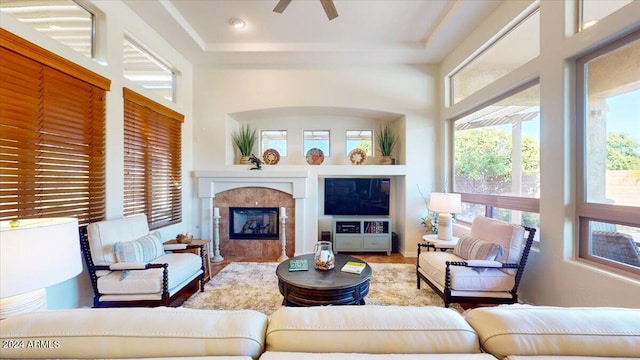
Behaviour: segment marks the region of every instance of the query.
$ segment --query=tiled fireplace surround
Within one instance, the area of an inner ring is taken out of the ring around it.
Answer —
[[[213,207],[220,208],[220,249],[222,256],[241,257],[278,258],[282,251],[282,240],[229,240],[229,207],[285,207],[287,212],[286,227],[286,254],[290,257],[305,250],[303,227],[305,216],[304,211],[307,199],[307,182],[309,175],[307,171],[266,171],[227,170],[223,171],[200,171],[195,173],[197,184],[197,192],[200,199],[200,222],[203,239],[214,239]]]

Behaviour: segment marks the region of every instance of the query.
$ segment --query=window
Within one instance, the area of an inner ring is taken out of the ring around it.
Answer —
[[[287,156],[287,130],[266,130],[261,132],[261,140],[262,152],[268,149],[276,149],[281,156]]]
[[[0,127],[0,220],[47,217],[76,217],[81,225],[104,220],[106,208],[105,187],[105,91],[109,89],[109,81],[26,41],[0,28],[0,57],[3,61],[0,70]]]
[[[346,130],[346,155],[348,156],[350,152],[354,149],[358,148],[364,150],[367,156],[372,156],[373,152],[372,146],[373,132],[372,130]]]
[[[634,0],[609,0],[605,1],[601,0],[582,0],[577,2],[578,8],[578,22],[577,27],[578,31],[582,31],[598,22],[600,20],[633,1]]]
[[[125,38],[123,46],[124,77],[139,84],[143,87],[153,92],[170,101],[175,101],[175,74],[166,64],[139,45],[130,40]]]
[[[88,57],[93,58],[95,24],[94,15],[84,7],[71,0],[1,0],[0,7],[1,11],[41,32],[63,44]]]
[[[451,104],[455,104],[489,84],[538,56],[540,50],[539,27],[540,20],[539,9],[536,9],[515,26],[504,33],[500,38],[489,44],[476,56],[471,59],[450,75]]]
[[[484,215],[532,227],[538,227],[538,220],[540,185],[540,148],[539,85],[535,84],[528,84],[496,101],[479,109],[468,115],[454,121],[454,190],[462,194],[463,212],[457,217],[471,221],[476,215]]]
[[[471,224],[476,216],[485,216],[516,224],[521,224],[535,228],[539,228],[540,219],[538,212],[533,212],[516,210],[519,206],[517,199],[507,199],[500,197],[495,197],[492,199],[480,201],[495,204],[493,205],[488,205],[462,201],[463,212],[456,215],[456,219],[465,223]],[[539,241],[539,235],[537,232],[533,241]],[[496,206],[499,202],[503,207]],[[472,196],[466,198],[473,200]]]
[[[640,51],[640,33],[638,31],[592,52],[577,60],[576,65],[578,90],[577,103],[577,131],[578,177],[577,214],[579,221],[579,257],[640,276],[639,250],[640,239],[640,201],[640,73],[638,69],[638,55]],[[603,251],[603,243],[607,249]]]
[[[317,148],[321,150],[325,156],[330,156],[330,132],[327,130],[313,130],[309,131],[305,130],[303,133],[303,155],[306,155],[309,150],[313,148]]]
[[[154,102],[130,90],[125,88],[123,93],[124,97],[124,216],[143,213],[147,215],[150,229],[155,229],[168,225],[181,222],[182,218],[181,139],[182,138],[181,127],[184,116]]]

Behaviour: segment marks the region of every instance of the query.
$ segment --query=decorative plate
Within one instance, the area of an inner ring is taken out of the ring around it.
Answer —
[[[265,150],[263,154],[263,160],[265,164],[271,165],[275,165],[279,162],[280,158],[280,154],[279,153],[276,149],[271,148],[266,150]]]
[[[309,149],[306,155],[306,160],[308,164],[313,165],[319,165],[323,163],[324,159],[324,155],[322,150],[318,148],[313,148]]]
[[[365,151],[359,148],[354,148],[349,154],[349,159],[351,163],[355,165],[359,165],[364,163],[366,159],[366,155]]]

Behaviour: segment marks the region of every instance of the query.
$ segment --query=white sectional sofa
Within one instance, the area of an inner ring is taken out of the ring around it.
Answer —
[[[264,349],[264,337],[268,318],[264,314],[249,310],[225,311],[210,311],[179,308],[158,307],[154,308],[106,308],[55,310],[27,313],[5,319],[0,321],[0,337],[4,346],[0,353],[0,358],[32,358],[59,358],[90,359],[107,358],[174,358],[197,357],[213,359],[257,359]]]
[[[615,358],[640,359],[640,309],[606,308],[569,308],[517,305],[489,308],[480,308],[468,311],[465,315],[465,319],[479,333],[481,348],[500,359],[520,360],[525,359],[531,360],[552,359],[568,357],[573,360],[592,358],[603,359]]]
[[[640,309],[604,308],[568,308],[509,305],[471,310],[462,315],[450,309],[434,307],[412,307],[367,305],[300,308],[282,307],[270,316],[251,310],[223,311],[176,308],[120,308],[53,310],[16,315],[0,322],[1,358],[119,358],[158,358],[285,360],[347,359],[351,360],[486,359],[530,360],[567,358],[572,360],[587,359],[640,359]]]
[[[266,334],[266,352],[261,356],[260,360],[287,360],[291,359],[322,360],[398,359],[496,359],[492,356],[481,353],[478,335],[460,314],[451,309],[434,307],[332,306],[315,308],[280,308],[271,316]]]

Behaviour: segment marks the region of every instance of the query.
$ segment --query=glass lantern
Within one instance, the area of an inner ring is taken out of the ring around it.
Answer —
[[[332,250],[332,243],[328,241],[318,241],[315,245],[315,252],[314,261],[315,269],[320,270],[332,270],[335,266],[335,256]]]

